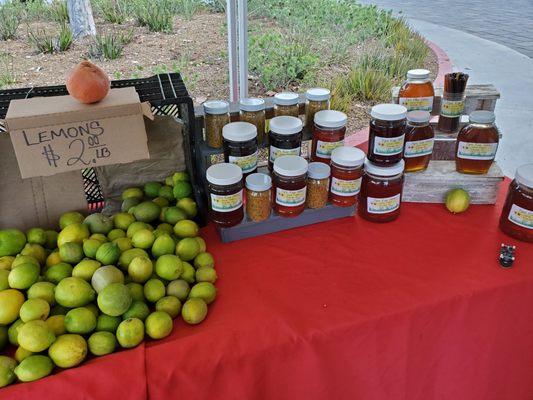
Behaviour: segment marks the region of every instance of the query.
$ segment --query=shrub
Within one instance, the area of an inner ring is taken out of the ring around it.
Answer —
[[[35,47],[38,52],[43,53],[53,53],[55,49],[54,41],[54,35],[48,32],[44,29],[38,29],[34,30],[30,29],[28,31],[28,39],[31,45]]]
[[[50,5],[49,10],[50,16],[52,20],[57,22],[60,24],[65,24],[69,23],[69,19],[67,3],[65,0],[54,0]]]
[[[132,15],[131,1],[125,0],[95,0],[94,2],[95,8],[105,21],[116,24],[124,24],[128,18]]]
[[[172,3],[173,12],[180,15],[189,20],[193,18],[202,6],[202,3],[198,0],[174,0]]]
[[[127,32],[112,33],[97,35],[95,39],[95,42],[91,50],[91,56],[102,57],[109,60],[113,60],[121,57],[125,46],[133,40],[133,31],[131,30]]]
[[[5,86],[11,84],[15,83],[16,81],[13,69],[13,56],[6,53],[0,53],[0,89]]]
[[[22,12],[20,7],[13,3],[7,3],[0,6],[0,40],[6,40],[15,38],[17,30],[20,24],[21,20]]]
[[[33,0],[31,1],[26,1],[24,7],[25,11],[25,15],[28,20],[40,20],[49,18],[50,10],[49,4],[43,0]]]
[[[65,23],[61,24],[60,30],[57,42],[57,50],[61,52],[66,51],[69,49],[72,44],[73,40],[73,37],[72,32],[69,25]]]
[[[135,16],[138,22],[142,26],[147,26],[150,31],[157,32],[164,32],[168,33],[172,31],[174,13],[173,12],[173,6],[171,0],[155,0],[150,2],[146,2],[141,0],[137,0],[134,7]]]

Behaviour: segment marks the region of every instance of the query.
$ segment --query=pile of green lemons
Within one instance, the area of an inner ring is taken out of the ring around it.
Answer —
[[[112,353],[119,347],[132,348],[140,344],[145,338],[160,339],[169,335],[173,328],[173,319],[179,316],[188,324],[199,324],[206,318],[208,305],[215,300],[217,275],[212,255],[206,251],[206,243],[199,235],[198,225],[192,220],[197,215],[197,205],[191,198],[192,189],[187,173],[177,172],[166,179],[164,184],[150,182],[141,188],[129,188],[123,192],[121,212],[108,216],[98,213],[85,217],[76,211],[62,214],[59,221],[60,232],[33,228],[24,233],[15,229],[0,230],[0,352],[10,344],[17,347],[13,358],[0,354],[0,388],[18,380],[24,382],[33,381],[49,375],[55,367],[68,368],[78,366],[89,354],[100,356]]]

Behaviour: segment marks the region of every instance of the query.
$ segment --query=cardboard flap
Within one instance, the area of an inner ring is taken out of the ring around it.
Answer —
[[[154,116],[152,112],[150,103],[148,102],[142,102],[141,105],[142,111],[144,116],[153,121],[154,120]]]

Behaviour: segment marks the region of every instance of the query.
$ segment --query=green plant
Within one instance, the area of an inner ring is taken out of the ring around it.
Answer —
[[[73,36],[70,27],[66,23],[62,23],[61,25],[57,42],[57,47],[58,51],[62,52],[68,50],[72,44],[73,40]]]
[[[385,72],[378,70],[368,69],[362,66],[358,65],[353,67],[346,77],[339,78],[340,80],[334,84],[334,94],[340,98],[336,101],[342,102],[349,98],[353,100],[378,102],[388,100],[390,96],[390,92],[393,84],[390,78]]]
[[[204,0],[204,3],[208,10],[212,12],[219,13],[225,13],[226,11],[226,4],[227,4],[225,0]]]
[[[30,29],[28,31],[28,39],[30,43],[35,47],[38,52],[43,53],[53,53],[55,49],[55,43],[54,35],[49,33],[44,29],[38,29],[34,30]]]
[[[133,30],[117,33],[112,32],[107,34],[97,35],[95,38],[95,42],[91,50],[91,55],[102,57],[109,60],[113,60],[121,57],[125,46],[133,40]]]
[[[111,23],[120,24],[124,24],[128,18],[132,15],[132,11],[131,2],[127,0],[94,0],[95,7],[104,20]]]
[[[142,26],[147,26],[150,31],[157,32],[164,32],[168,33],[172,31],[173,19],[174,14],[173,9],[173,5],[171,0],[155,0],[151,2],[146,2],[142,0],[136,0],[134,8],[134,13],[138,23]]]
[[[5,86],[12,84],[16,82],[13,65],[13,58],[10,54],[4,53],[0,53],[0,89]]]
[[[67,3],[65,0],[54,0],[50,5],[49,10],[50,16],[52,20],[57,22],[61,24],[69,23],[69,19]]]
[[[0,6],[0,40],[6,40],[15,38],[17,30],[20,24],[22,14],[20,6],[19,6],[14,3],[9,2]]]
[[[25,12],[25,16],[27,20],[40,20],[48,18],[49,14],[49,4],[43,0],[31,0],[25,2],[24,6]]]
[[[198,0],[174,0],[172,3],[174,13],[178,14],[182,16],[186,19],[189,20],[193,18],[202,6],[202,3]]]

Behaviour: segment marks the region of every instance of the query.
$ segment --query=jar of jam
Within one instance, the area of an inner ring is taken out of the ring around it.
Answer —
[[[308,172],[306,202],[307,209],[315,209],[322,208],[326,206],[328,199],[331,169],[329,165],[319,162],[311,162],[308,166]]]
[[[263,139],[265,132],[265,100],[258,98],[246,98],[240,100],[239,106],[240,110],[240,121],[248,122],[256,126],[257,130],[257,139],[259,144],[263,144]]]
[[[331,110],[323,110],[317,112],[314,117],[314,123],[311,160],[329,164],[331,156],[333,150],[344,145],[344,140],[346,131],[347,115],[339,111]]]
[[[271,192],[272,182],[271,177],[265,174],[259,173],[255,173],[247,176],[245,181],[246,191],[246,214],[251,221],[257,222],[267,220],[271,213],[271,202],[272,196]]]
[[[273,164],[278,157],[286,155],[292,155],[299,156],[301,151],[302,134],[303,126],[302,121],[298,118],[290,116],[281,116],[272,118],[269,125],[270,129],[269,138],[269,170],[272,172]]]
[[[314,117],[316,113],[322,110],[328,110],[330,105],[330,100],[331,94],[329,90],[324,88],[314,88],[307,90],[306,94],[305,117],[305,125],[308,127],[313,127]]]
[[[256,171],[258,162],[258,154],[257,131],[255,125],[247,122],[233,122],[223,126],[223,134],[224,156],[225,162],[233,163],[239,166],[245,176]]]
[[[379,166],[366,159],[364,166],[365,171],[362,180],[358,206],[358,212],[361,217],[372,222],[389,222],[394,220],[400,215],[401,198],[403,187],[403,181],[404,161],[400,160],[398,163],[386,166]]]
[[[273,185],[275,189],[275,199],[274,208],[278,215],[285,217],[294,217],[299,215],[305,210],[308,163],[303,157],[292,155],[286,155],[276,159],[274,163]]]
[[[490,111],[473,111],[469,117],[469,125],[462,128],[458,135],[456,145],[456,168],[458,172],[468,174],[486,174],[491,167],[497,151],[499,140],[499,133],[494,124],[495,118],[494,113]]]
[[[205,134],[207,145],[213,148],[222,148],[222,127],[230,122],[229,107],[229,103],[221,100],[211,100],[203,103],[204,112]]]
[[[404,150],[405,172],[411,172],[422,171],[427,169],[433,151],[434,141],[434,132],[429,123],[431,114],[427,111],[411,111],[407,113],[407,124],[405,128],[405,145]]]
[[[368,159],[376,165],[385,166],[398,163],[403,158],[404,142],[404,131],[406,123],[406,118],[407,110],[404,106],[396,104],[379,104],[371,108],[371,117],[369,134]]]
[[[206,178],[208,183],[210,215],[211,220],[220,227],[230,227],[238,224],[244,219],[243,200],[243,195],[242,170],[237,165],[228,163],[221,163],[210,166],[206,172]]]
[[[332,203],[338,206],[347,207],[355,205],[360,190],[363,171],[363,164],[365,160],[365,153],[361,150],[355,147],[350,147],[344,146],[335,149],[332,153],[331,158],[331,166],[332,174],[330,194]]]
[[[283,116],[288,116],[299,117],[299,96],[297,93],[289,92],[283,92],[275,94],[274,99],[274,117]]]
[[[510,183],[507,196],[500,219],[500,229],[505,233],[510,236],[523,241],[533,242],[533,163],[529,163],[521,166],[517,168],[514,180]]]
[[[414,69],[407,72],[407,79],[400,88],[398,97],[399,103],[407,108],[407,111],[420,110],[431,112],[433,107],[434,91],[433,85],[429,77],[430,72],[425,69]]]

